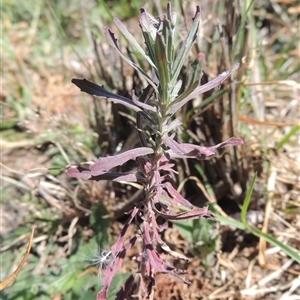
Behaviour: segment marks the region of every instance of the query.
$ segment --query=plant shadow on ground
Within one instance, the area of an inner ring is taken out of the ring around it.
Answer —
[[[141,195],[140,186],[106,182],[93,183],[72,181],[64,175],[65,166],[83,161],[94,161],[99,156],[111,155],[136,146],[137,138],[130,111],[115,105],[84,96],[69,82],[72,77],[85,77],[102,84],[121,95],[128,96],[132,89],[138,92],[145,86],[143,80],[116,56],[102,36],[102,27],[115,16],[125,20],[130,31],[138,38],[137,22],[138,6],[133,0],[109,7],[103,2],[87,1],[83,8],[80,1],[61,2],[49,1],[28,4],[12,1],[3,6],[4,34],[3,86],[8,87],[1,92],[2,177],[1,228],[1,242],[2,281],[15,270],[23,255],[31,225],[36,225],[36,232],[32,249],[26,265],[14,283],[1,293],[4,299],[94,299],[102,283],[97,277],[101,261],[97,260],[99,248],[107,250],[120,231],[127,217],[123,214],[132,208]],[[201,207],[207,203],[224,217],[240,220],[243,201],[254,173],[258,174],[247,215],[248,224],[270,234],[283,243],[296,249],[300,249],[299,234],[300,227],[299,210],[299,147],[298,103],[299,84],[295,84],[299,76],[299,54],[296,49],[298,21],[294,4],[283,4],[254,2],[249,10],[244,6],[233,7],[232,1],[202,1],[202,21],[199,40],[190,56],[192,61],[199,51],[206,53],[206,64],[202,83],[231,67],[237,61],[241,63],[235,81],[188,104],[180,113],[184,126],[181,136],[182,141],[210,145],[218,143],[232,135],[242,136],[246,142],[244,147],[220,153],[218,158],[207,161],[185,161],[175,163],[179,174],[175,181],[180,192],[195,205]],[[171,248],[184,254],[192,260],[186,264],[176,260],[172,262],[176,267],[189,270],[185,277],[192,283],[189,287],[161,274],[156,275],[155,299],[278,299],[294,295],[293,285],[300,271],[299,266],[278,248],[274,248],[252,233],[224,222],[194,221],[190,223],[174,224],[164,234],[164,239]],[[131,260],[141,250],[137,247],[131,251],[113,285],[111,295],[111,300],[137,264]],[[183,7],[175,1],[174,9],[182,13],[182,37],[189,27],[195,5],[190,1]],[[162,17],[163,7],[146,7]],[[128,48],[129,55],[141,62]],[[131,163],[123,167],[129,169],[135,166]],[[182,80],[188,75],[182,72]]]

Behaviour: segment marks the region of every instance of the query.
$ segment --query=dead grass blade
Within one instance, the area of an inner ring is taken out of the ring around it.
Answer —
[[[4,289],[13,282],[21,271],[24,265],[25,264],[32,246],[32,239],[33,241],[35,227],[33,225],[29,239],[28,245],[24,256],[21,262],[18,266],[16,270],[7,278],[2,282],[0,284],[0,291]]]

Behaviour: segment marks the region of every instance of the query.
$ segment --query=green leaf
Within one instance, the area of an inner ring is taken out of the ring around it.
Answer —
[[[140,25],[144,38],[147,50],[148,50],[148,54],[152,61],[155,62],[155,53],[154,46],[155,42],[156,34],[160,26],[160,20],[155,19],[152,15],[151,15],[143,8],[141,8],[140,13],[139,25]]]
[[[63,270],[62,274],[59,274],[53,281],[51,285],[51,291],[52,293],[59,292],[67,292],[71,289],[75,282],[77,277],[81,272],[81,270],[76,269],[76,266],[72,266],[68,264],[67,264]]]
[[[173,222],[175,225],[179,230],[183,237],[185,237],[187,240],[192,242],[193,240],[193,234],[192,236],[193,228],[193,220],[189,220],[185,221],[179,221]]]
[[[202,76],[203,62],[205,59],[205,57],[203,53],[199,53],[197,57],[193,63],[191,65],[188,80],[186,88],[189,89],[190,87],[194,87],[193,89],[197,87],[200,83],[200,81]]]
[[[74,284],[72,289],[72,293],[76,294],[79,297],[76,299],[83,299],[83,295],[84,297],[87,293],[88,292],[90,293],[89,289],[93,287],[94,286],[93,282],[95,278],[96,280],[96,275],[93,273],[89,273],[82,276],[77,276],[76,281],[75,279]],[[93,292],[94,294],[95,296],[95,292]]]
[[[193,63],[192,63],[190,68],[189,73],[188,81],[186,87],[181,95],[174,101],[171,102],[176,103],[178,103],[179,102],[190,94],[199,86],[202,75],[202,70],[203,66],[204,56],[202,53],[199,53],[197,57]]]
[[[222,89],[222,90],[214,92],[210,97],[208,97],[204,100],[199,103],[199,105],[195,106],[193,106],[193,108],[187,112],[186,116],[186,120],[190,119],[190,118],[195,112],[196,111],[206,106],[220,98],[228,91],[226,89]]]
[[[108,41],[111,45],[113,47],[117,50],[120,56],[132,67],[137,71],[141,73],[150,85],[157,91],[157,87],[156,86],[152,80],[144,70],[139,66],[131,60],[125,55],[123,53],[120,49],[117,43],[117,39],[115,38],[113,33],[111,32],[107,26],[105,26],[104,29],[104,33]]]
[[[161,93],[161,98],[162,104],[168,104],[168,100],[169,95],[168,91],[169,83],[170,80],[169,75],[168,62],[166,54],[166,46],[160,33],[157,33],[155,43],[155,53],[156,63],[158,71],[159,86],[159,90]]]
[[[143,31],[143,34],[145,42],[148,52],[148,54],[151,60],[155,61],[155,57],[154,42],[150,33],[146,32]]]
[[[182,80],[178,80],[178,81],[173,88],[171,86],[172,90],[170,92],[170,97],[169,95],[170,101],[171,104],[177,96],[182,86]]]
[[[96,240],[98,244],[102,247],[104,246],[102,245],[107,245],[109,240],[108,231],[110,227],[111,223],[108,212],[105,207],[101,204],[98,204],[94,206],[90,216],[90,223],[95,231]]]
[[[200,21],[200,9],[198,5],[197,8],[196,13],[193,19],[193,23],[190,31],[186,39],[183,43],[179,52],[176,58],[172,67],[171,74],[171,86],[173,86],[177,80],[178,77],[180,73],[182,67],[196,39],[199,25]]]
[[[131,46],[133,46],[148,62],[154,69],[156,69],[156,65],[154,63],[141,47],[139,44],[132,35],[127,29],[127,28],[119,19],[115,17],[114,20],[114,22],[118,28],[125,37]]]
[[[108,300],[115,300],[116,296],[116,295],[119,291],[124,283],[125,283],[127,279],[130,275],[125,273],[119,273],[115,275],[110,286],[108,296]]]
[[[246,37],[245,34],[245,27],[248,26],[247,23],[248,16],[251,15],[251,11],[253,8],[255,1],[256,0],[250,0],[252,1],[242,2],[243,6],[241,14],[241,19],[236,36],[236,38],[234,44],[232,53],[237,54],[237,60],[240,61],[243,54],[241,50],[245,42]]]
[[[19,120],[20,119],[16,118],[4,119],[3,116],[0,124],[0,130],[3,130],[12,128],[18,124]]]
[[[166,43],[166,53],[168,61],[171,63],[173,62],[174,48],[173,35],[173,31],[170,20],[169,20],[166,18],[164,18],[163,23],[162,35],[163,35],[165,43]]]

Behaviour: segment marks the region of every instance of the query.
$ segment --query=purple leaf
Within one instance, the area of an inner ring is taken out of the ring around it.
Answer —
[[[103,287],[97,295],[97,300],[103,300],[107,299],[108,289],[114,276],[119,270],[121,268],[122,262],[128,250],[133,247],[137,239],[137,236],[132,237],[128,243],[124,247],[125,235],[129,225],[135,217],[141,207],[137,205],[133,210],[129,218],[126,222],[118,238],[115,242],[111,248],[112,256],[115,258],[111,262],[106,268],[103,278]]]
[[[141,176],[131,173],[121,173],[107,172],[111,169],[117,166],[121,166],[126,162],[130,160],[134,160],[138,157],[154,153],[153,149],[145,147],[141,147],[139,148],[133,149],[117,155],[100,158],[93,164],[88,169],[81,166],[72,167],[67,170],[67,175],[74,178],[88,180],[94,180],[109,179],[117,181],[137,181],[142,180]]]
[[[162,245],[163,244],[164,244],[158,231],[159,226],[158,225],[156,219],[156,217],[153,211],[151,210],[149,210],[150,217],[153,233],[155,238],[158,243]]]
[[[195,98],[199,95],[218,86],[224,82],[232,73],[233,72],[238,69],[239,65],[240,64],[236,64],[233,69],[228,71],[224,72],[216,77],[216,78],[197,88],[191,93],[186,97],[178,102],[175,100],[167,112],[167,114],[173,115],[176,112],[184,105],[190,100]],[[180,99],[180,95],[178,98]]]
[[[131,213],[130,217],[126,222],[124,225],[122,230],[121,233],[116,241],[111,248],[112,255],[118,255],[116,254],[122,250],[122,249],[125,238],[125,235],[128,228],[131,223],[139,211],[140,207],[140,206],[137,205],[133,210]]]
[[[123,153],[98,159],[90,168],[92,175],[97,175],[109,170],[117,166],[121,166],[122,165],[126,162],[130,160],[134,160],[138,157],[154,153],[153,149],[145,147],[139,147],[141,148],[137,148],[123,152]]]
[[[214,150],[219,149],[217,148],[222,148],[232,146],[236,146],[244,144],[243,140],[239,138],[233,137],[231,137],[231,138],[214,146],[209,147],[209,149]]]
[[[122,251],[118,252],[115,258],[106,268],[103,279],[103,287],[99,293],[97,295],[97,299],[103,299],[103,300],[107,299],[108,293],[108,289],[111,283],[113,278],[120,268],[128,250],[133,247],[138,237],[134,236],[127,244]]]
[[[159,272],[167,273],[171,271],[175,270],[175,267],[168,264],[162,260],[153,245],[152,241],[150,237],[150,230],[148,222],[144,222],[144,239],[146,251],[148,257],[151,265],[153,269]]]
[[[163,140],[165,144],[171,149],[165,152],[172,158],[179,158],[194,157],[198,159],[205,159],[215,154],[215,152],[206,147],[196,145],[192,144],[184,143],[179,144],[172,138],[164,135]]]
[[[224,148],[224,147],[241,145],[243,144],[243,140],[239,138],[233,137],[225,141],[214,146],[209,147],[199,146],[194,144],[182,143],[178,143],[172,138],[167,136],[163,136],[163,142],[171,149],[165,152],[172,158],[196,158],[200,160],[206,159],[216,154],[216,150],[219,148]]]
[[[137,112],[143,111],[142,110],[142,108],[141,108],[134,103],[131,99],[112,93],[106,90],[105,88],[85,79],[72,79],[72,83],[74,83],[78,88],[79,86],[80,90],[94,96],[98,96],[103,97],[110,101],[124,105],[132,109]]]
[[[74,167],[74,166],[69,168],[67,171],[67,175],[74,178],[79,179],[88,180],[92,177],[91,174],[90,170],[79,165],[80,166]]]
[[[144,222],[144,240],[146,252],[147,255],[151,266],[155,271],[165,273],[171,276],[176,279],[180,282],[185,283],[190,283],[183,278],[182,278],[177,274],[178,270],[173,266],[167,263],[163,260],[162,259],[156,249],[155,249],[151,240],[149,230],[150,230],[148,222]]]
[[[136,98],[135,93],[134,95],[134,90],[132,90],[131,97],[132,95],[132,100],[135,105],[145,110],[156,112],[157,112],[157,108],[147,104],[143,103],[144,102],[139,102]]]
[[[107,172],[100,175],[94,176],[92,176],[90,170],[80,166],[76,167],[72,167],[67,171],[67,175],[78,179],[87,180],[92,180],[96,181],[105,180],[109,180],[117,182],[123,182],[121,181],[130,182],[135,182],[144,183],[146,182],[144,177],[138,174],[137,174],[130,172]]]
[[[186,261],[190,261],[189,260],[186,256],[175,251],[172,251],[168,245],[164,243],[164,244],[161,245],[162,249],[168,253],[173,257],[177,259],[181,259]]]
[[[177,206],[181,205],[189,209],[193,209],[194,206],[187,200],[172,186],[170,182],[167,182],[163,184],[163,187],[167,190],[168,194],[172,197],[172,199],[177,205]],[[169,199],[171,198],[169,197],[168,197]]]

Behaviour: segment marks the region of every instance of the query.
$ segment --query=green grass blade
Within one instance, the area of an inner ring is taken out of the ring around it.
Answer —
[[[246,216],[254,186],[255,181],[257,176],[255,175],[252,180],[248,191],[245,198],[241,213],[241,222],[233,219],[230,217],[226,217],[219,215],[216,211],[214,213],[216,220],[227,225],[233,226],[241,230],[248,231],[260,238],[263,238],[272,245],[280,248],[284,253],[297,262],[300,263],[300,254],[296,250],[289,246],[284,244],[279,241],[274,237],[269,234],[265,233],[260,230],[256,228],[251,227],[247,222]]]
[[[277,148],[277,150],[281,149],[290,139],[291,137],[297,133],[300,129],[300,125],[296,125],[298,126],[293,127],[290,132],[281,139],[278,144],[276,148]]]
[[[242,208],[241,215],[241,222],[244,224],[245,228],[250,228],[249,224],[247,222],[247,213],[250,202],[251,197],[254,187],[255,181],[257,176],[256,173],[252,180],[249,188],[245,198],[244,201]]]

